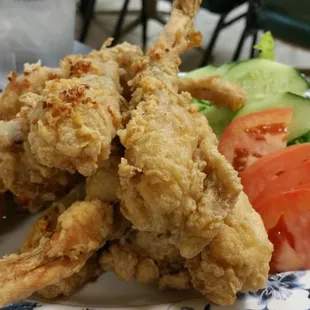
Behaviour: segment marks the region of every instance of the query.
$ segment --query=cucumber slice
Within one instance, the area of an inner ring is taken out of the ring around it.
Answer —
[[[217,73],[221,75],[225,75],[231,68],[237,64],[238,63],[232,62],[230,63],[224,64],[217,68],[216,72],[214,73]]]
[[[252,104],[246,105],[236,113],[235,118],[252,113],[275,108],[292,108],[294,111],[294,116],[292,121],[288,128],[289,134],[289,142],[307,133],[310,129],[310,99],[291,93],[284,93],[271,96],[259,102],[253,102]]]
[[[237,84],[245,90],[247,94],[249,102],[260,100],[272,94],[278,93],[289,92],[302,95],[306,92],[309,87],[308,81],[304,77],[298,70],[292,67],[278,63],[274,61],[265,59],[252,59],[250,60],[242,61],[233,66],[224,76],[224,78]]]
[[[227,73],[232,67],[236,65],[237,64],[232,62],[230,63],[224,64],[218,67],[211,65],[193,70],[186,74],[186,77],[190,77],[197,78],[210,75],[217,74],[223,75]]]
[[[208,120],[209,124],[219,139],[225,129],[232,120],[235,114],[236,113],[227,108],[218,108],[211,105],[208,101],[204,100],[198,100],[193,98],[191,103],[197,105],[201,113],[205,115]],[[231,69],[236,63],[228,63],[218,67],[213,66],[209,66],[202,68],[197,69],[186,74],[186,77],[194,77],[196,78],[208,75],[219,74],[223,75]]]
[[[190,72],[186,74],[186,77],[198,78],[201,77],[214,74],[216,72],[217,68],[217,67],[209,65],[209,66],[204,67],[196,69],[197,70],[190,71]]]

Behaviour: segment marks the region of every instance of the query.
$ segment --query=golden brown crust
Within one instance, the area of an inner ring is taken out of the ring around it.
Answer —
[[[40,243],[44,238],[48,238],[56,229],[57,223],[59,216],[63,213],[75,202],[81,200],[85,199],[85,186],[84,181],[73,188],[68,194],[58,201],[53,203],[49,208],[45,210],[42,214],[34,223],[31,227],[26,236],[24,240],[21,248],[21,252],[27,252],[33,250],[40,245]]]
[[[62,295],[67,296],[103,271],[112,271],[121,279],[127,281],[133,278],[140,283],[166,288],[184,289],[195,288],[208,298],[219,304],[228,305],[234,302],[238,291],[254,290],[263,287],[267,276],[272,248],[259,215],[252,208],[242,189],[237,174],[217,149],[217,140],[205,118],[189,105],[191,96],[180,88],[202,96],[196,80],[185,80],[182,86],[177,79],[180,53],[200,43],[201,37],[193,28],[193,18],[199,6],[200,0],[175,0],[170,22],[166,25],[157,42],[144,58],[139,49],[127,44],[107,49],[111,41],[107,41],[102,49],[85,56],[78,55],[66,57],[61,64],[61,77],[44,83],[44,88],[37,93],[27,93],[18,98],[23,105],[17,118],[10,122],[0,122],[0,152],[6,162],[0,162],[0,167],[5,172],[1,176],[0,189],[15,192],[25,188],[33,195],[33,188],[39,188],[40,197],[53,192],[49,187],[54,184],[63,187],[67,183],[60,178],[77,171],[87,177],[85,194],[69,195],[51,206],[34,225],[27,236],[20,255],[12,254],[0,260],[0,305],[25,298],[36,292],[49,299]],[[232,100],[227,104],[234,108],[238,106],[238,98],[231,99],[230,88],[216,78],[206,78],[202,81],[208,83],[207,94],[213,101]],[[130,104],[126,107],[121,96],[120,75],[124,84],[130,79],[127,90]],[[121,142],[126,149],[124,155],[115,138],[117,130]],[[26,88],[30,86],[26,77],[23,83]],[[12,73],[11,82],[18,78]],[[119,188],[120,205],[116,192]],[[49,190],[41,192],[41,187]],[[124,124],[125,130],[119,130]]]
[[[41,96],[36,98],[35,107],[29,112],[28,117],[30,125],[29,141],[31,146],[31,150],[38,162],[46,166],[73,172],[77,171],[86,176],[94,174],[97,168],[108,158],[111,151],[111,143],[121,123],[120,104],[121,98],[117,63],[106,53],[106,62],[97,57],[68,56],[62,63],[63,70],[68,79],[61,79],[47,82]]]
[[[15,195],[15,199],[18,204],[29,209],[31,211],[36,211],[43,207],[44,203],[53,201],[64,193],[71,186],[72,182],[77,180],[75,176],[53,168],[49,168],[38,163],[31,152],[29,144],[27,140],[27,133],[28,131],[26,119],[20,117],[10,121],[1,121],[0,126],[1,133],[0,136],[0,167],[1,173],[0,175],[1,191],[10,191]]]
[[[224,107],[228,108],[234,112],[242,108],[246,100],[246,95],[244,90],[237,85],[227,81],[225,81],[218,75],[214,76],[208,76],[197,78],[180,78],[177,80],[178,86],[180,92],[185,91],[189,92],[193,98],[198,99],[211,101],[209,102],[214,105],[218,107]]]
[[[113,210],[111,205],[97,200],[76,202],[69,207],[66,211],[59,216],[55,231],[47,238],[42,240],[39,246],[33,250],[18,255],[12,254],[4,258],[0,262],[0,273],[4,283],[0,289],[0,305],[4,305],[9,302],[13,302],[19,299],[28,297],[35,292],[42,289],[47,286],[56,284],[60,281],[70,277],[81,269],[94,252],[104,245],[108,236],[112,230],[113,220]]]
[[[162,289],[166,289],[170,288],[177,289],[187,289],[191,287],[190,278],[189,274],[184,266],[185,260],[181,257],[179,252],[175,246],[171,244],[169,236],[136,231],[131,231],[128,235],[109,245],[108,249],[103,252],[99,260],[101,267],[104,271],[113,271],[120,280],[127,281],[133,279],[142,284],[155,285]]]
[[[25,64],[24,72],[22,75],[18,76],[16,72],[11,72],[8,77],[9,82],[1,96],[0,103],[0,119],[5,120],[9,120],[13,119],[23,106],[23,102],[18,98],[22,95],[28,92],[31,92],[36,94],[40,94],[44,87],[46,81],[55,79],[61,77],[61,70],[56,68],[50,68],[43,66],[39,63],[35,64]]]
[[[89,258],[81,269],[70,277],[64,279],[53,285],[48,286],[40,290],[36,293],[46,299],[54,299],[61,296],[67,297],[72,295],[86,283],[96,279],[96,278],[102,274],[102,268],[101,270],[98,260],[98,256],[96,252]]]
[[[124,130],[118,132],[121,142],[126,147],[125,156],[119,167],[121,211],[133,224],[135,229],[163,234],[171,233],[183,257],[189,258],[198,254],[210,242],[233,207],[241,190],[241,185],[236,173],[217,149],[217,141],[205,118],[189,112],[188,105],[191,98],[187,93],[178,94],[176,79],[180,60],[178,55],[186,49],[189,43],[187,36],[193,33],[193,14],[186,15],[192,5],[194,11],[200,1],[190,2],[176,2],[170,20],[154,46],[149,49],[147,59],[142,70],[130,83],[133,91],[131,103],[131,119]]]
[[[217,304],[226,305],[231,305],[235,302],[237,292],[241,292],[254,291],[265,287],[269,270],[269,263],[273,249],[271,242],[269,241],[262,221],[260,217],[252,207],[244,193],[241,193],[238,202],[230,215],[225,219],[224,224],[218,233],[207,247],[196,257],[187,261],[186,266],[188,267],[192,280],[193,286],[213,302]]]

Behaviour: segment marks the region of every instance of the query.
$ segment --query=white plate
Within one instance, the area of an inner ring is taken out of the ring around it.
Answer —
[[[255,293],[244,294],[240,295],[235,305],[230,307],[222,307],[214,305],[194,291],[172,291],[162,292],[155,288],[142,286],[133,281],[126,283],[119,281],[112,273],[106,273],[95,282],[87,284],[84,288],[67,299],[59,300],[53,304],[38,300],[28,301],[0,308],[0,310],[32,310],[38,307],[38,310],[83,310],[102,309],[127,310],[131,309],[152,310],[310,310],[310,270],[301,272],[289,272],[270,276],[266,288]],[[18,216],[14,212],[14,221],[10,218],[0,222],[0,257],[12,252],[18,250],[25,235],[34,220],[37,216],[26,217],[22,215]],[[310,98],[310,89],[304,96]],[[186,73],[180,72],[180,77]]]
[[[127,283],[121,282],[111,274],[107,273],[102,276],[95,282],[87,285],[73,296],[65,300],[59,300],[54,304],[50,304],[40,301],[31,301],[8,306],[0,310],[31,310],[39,306],[38,310],[103,309],[113,309],[118,310],[127,308],[149,310],[161,310],[165,309],[174,310],[221,310],[225,309],[230,310],[310,310],[310,271],[304,272],[288,273],[271,276],[266,288],[256,293],[239,296],[237,303],[231,307],[221,307],[211,304],[194,291],[185,292],[183,291],[172,291],[162,292],[154,288],[142,286],[132,281]],[[11,212],[15,215],[13,219],[8,215],[8,219],[0,222],[0,256],[10,253],[18,249],[26,233],[36,216],[21,216]],[[18,230],[16,224],[18,221]]]

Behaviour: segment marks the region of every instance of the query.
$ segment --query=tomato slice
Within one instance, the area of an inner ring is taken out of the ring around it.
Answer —
[[[219,150],[233,166],[236,171],[242,171],[253,163],[259,158],[276,151],[285,148],[287,144],[288,134],[287,128],[293,117],[293,109],[275,109],[249,114],[234,120],[225,130],[219,143]]]
[[[247,194],[252,204],[258,196],[260,196],[267,186],[269,186],[270,182],[278,178],[282,174],[286,171],[297,168],[302,163],[310,160],[310,144],[300,144],[287,147],[287,148],[268,155],[256,161],[253,165],[249,167],[240,174],[241,182],[243,185],[245,193]]]
[[[309,188],[310,178],[310,160],[306,161],[307,162],[302,163],[297,167],[286,171],[279,175],[275,180],[271,181],[261,195],[256,198],[253,202],[253,206],[258,212],[262,205],[263,207],[270,198],[279,194],[290,190],[299,188],[301,185],[305,188]]]
[[[305,184],[301,184],[297,186],[296,186],[295,190],[300,189],[310,189],[310,183],[303,183]]]
[[[274,245],[274,251],[271,262],[271,272],[280,272],[307,269],[310,268],[310,240],[309,236],[310,232],[310,188],[301,188],[291,191],[282,193],[269,199],[261,208],[259,212],[262,218],[270,240]]]

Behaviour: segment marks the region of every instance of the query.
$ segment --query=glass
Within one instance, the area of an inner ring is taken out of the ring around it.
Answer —
[[[41,60],[42,64],[53,67],[58,66],[59,60],[73,51],[75,18],[75,0],[0,0],[0,88],[3,88],[3,75],[7,75],[9,71],[14,71],[21,72],[25,62],[33,63]]]

